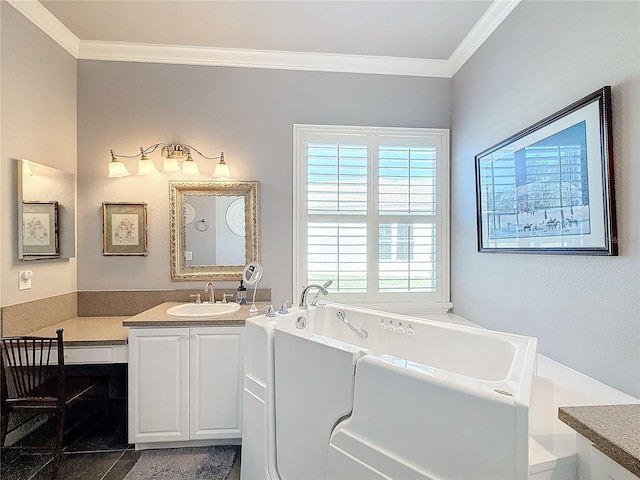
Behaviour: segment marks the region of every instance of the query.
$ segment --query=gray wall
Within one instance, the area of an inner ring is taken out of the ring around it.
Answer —
[[[77,88],[76,60],[5,1],[0,3],[1,14],[1,55],[2,65],[0,87],[2,124],[0,130],[0,219],[1,297],[2,306],[77,291],[77,272],[75,259],[22,262],[17,259],[17,188],[16,159],[27,159],[76,174],[76,157],[77,121],[76,110]],[[18,271],[28,269],[33,271],[32,289],[18,291]]]
[[[566,365],[635,396],[640,396],[640,218],[638,214],[640,169],[638,135],[640,131],[640,2],[529,2],[521,3],[453,79],[452,145],[452,292],[455,312],[486,327],[539,337],[539,351]],[[605,85],[611,85],[613,90],[614,153],[619,243],[619,257],[517,255],[477,253],[476,246],[474,155]]]
[[[189,142],[211,156],[223,151],[234,178],[261,181],[262,241],[262,262],[266,271],[259,287],[270,287],[276,304],[292,297],[292,124],[301,123],[450,128],[450,79],[365,75],[197,66],[78,61],[78,180],[79,209],[78,282],[80,290],[116,289],[203,288],[199,283],[171,283],[169,273],[168,180],[168,176],[107,178],[109,149],[132,155],[139,147],[158,142]],[[104,201],[147,201],[149,211],[149,257],[102,257],[100,205]],[[215,162],[200,161],[201,173],[211,176]],[[136,172],[135,161],[124,160],[131,172]],[[156,154],[156,167],[162,167]]]

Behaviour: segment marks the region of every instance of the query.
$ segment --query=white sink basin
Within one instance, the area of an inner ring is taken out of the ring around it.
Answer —
[[[166,313],[173,317],[189,319],[204,319],[228,315],[236,312],[240,309],[241,305],[236,303],[215,303],[217,304],[203,303],[199,304],[193,303],[187,303],[174,306],[167,309]]]

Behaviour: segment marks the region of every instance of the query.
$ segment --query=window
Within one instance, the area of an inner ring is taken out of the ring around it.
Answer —
[[[448,130],[300,125],[294,125],[294,295],[298,294],[303,285],[333,281],[329,289],[332,300],[363,304],[414,302],[449,304],[449,245]]]

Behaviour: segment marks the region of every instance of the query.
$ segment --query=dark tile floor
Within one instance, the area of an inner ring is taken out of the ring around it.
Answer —
[[[110,405],[111,415],[108,424],[100,421],[100,416],[93,409],[79,405],[69,412],[67,426],[70,430],[65,437],[64,455],[59,479],[66,480],[122,480],[137,461],[141,453],[127,443],[127,430],[126,401],[112,400]],[[52,455],[49,450],[53,444],[54,432],[53,422],[47,422],[21,441],[20,445],[3,449],[0,470],[0,479],[5,480],[49,480]],[[240,452],[239,450],[228,480],[240,480]],[[34,451],[33,447],[44,448],[42,452]]]

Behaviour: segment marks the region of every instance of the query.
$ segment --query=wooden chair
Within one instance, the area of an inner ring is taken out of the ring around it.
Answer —
[[[98,394],[102,397],[104,421],[108,419],[108,376],[65,376],[64,357],[63,329],[58,329],[56,338],[32,337],[14,337],[0,338],[1,428],[1,440],[0,447],[4,446],[7,433],[10,411],[23,411],[53,414],[56,420],[56,433],[51,478],[57,479],[62,459],[62,455],[65,415],[67,408],[79,400]]]

